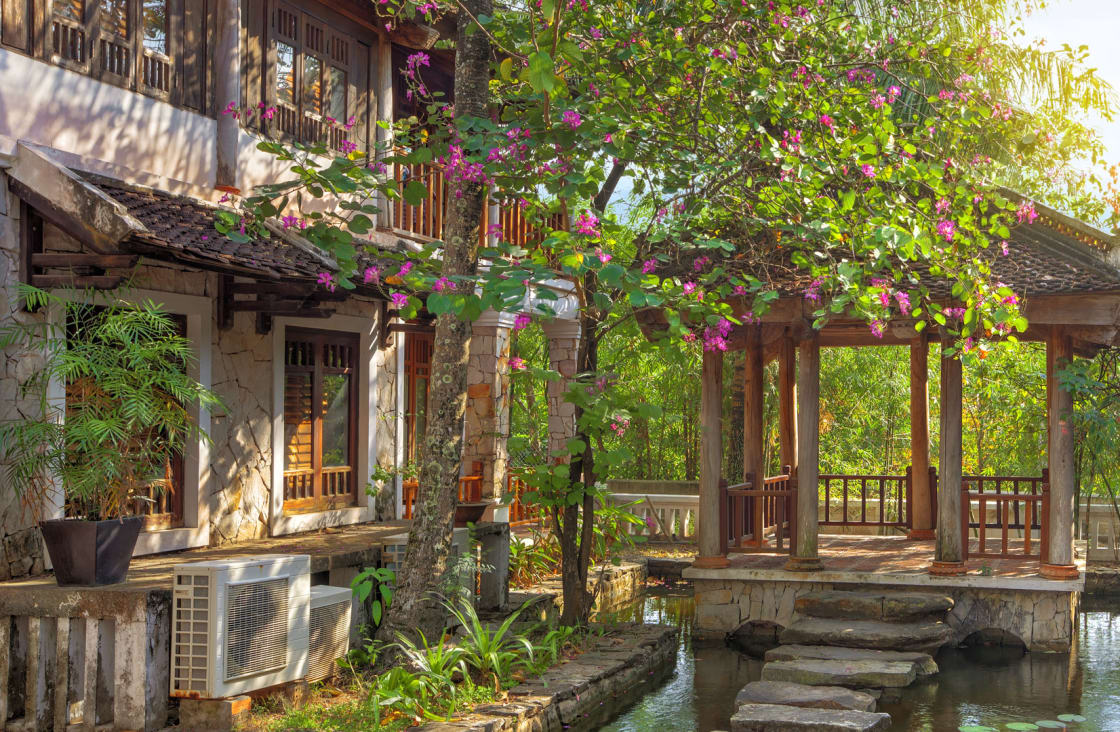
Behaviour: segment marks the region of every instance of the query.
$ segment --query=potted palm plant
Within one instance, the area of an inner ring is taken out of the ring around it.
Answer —
[[[100,585],[123,582],[142,523],[141,509],[163,486],[167,465],[192,440],[203,439],[192,416],[192,406],[207,409],[218,403],[216,396],[190,375],[192,351],[176,320],[151,301],[135,304],[108,297],[62,298],[28,286],[19,291],[30,311],[53,313],[54,317],[31,316],[0,327],[0,349],[12,349],[35,365],[19,387],[23,408],[14,418],[0,421],[0,461],[5,465],[9,482],[38,522],[60,585]],[[65,503],[65,519],[44,519],[44,506],[55,505],[59,495]]]

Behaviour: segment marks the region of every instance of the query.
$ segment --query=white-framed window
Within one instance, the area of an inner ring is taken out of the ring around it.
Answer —
[[[366,494],[365,487],[376,458],[376,378],[377,322],[372,314],[368,317],[337,315],[324,319],[278,317],[273,320],[273,401],[272,458],[270,497],[270,534],[276,536],[325,527],[371,521],[375,516],[374,497]]]
[[[180,492],[174,501],[164,500],[155,504],[155,510],[138,539],[133,555],[138,556],[205,546],[209,545],[210,513],[209,509],[210,449],[206,440],[201,438],[187,445],[175,466],[175,488]],[[159,305],[180,323],[186,338],[190,341],[193,358],[188,366],[190,376],[207,388],[211,387],[212,303],[211,298],[139,289],[130,289],[117,295],[122,301],[133,302],[150,301]],[[46,518],[62,518],[65,513],[61,487],[56,487],[44,512]],[[211,414],[196,404],[190,406],[190,413],[204,435],[211,432]],[[64,384],[51,384],[50,401],[64,413],[66,388]],[[61,307],[51,309],[47,316],[60,326],[67,313]],[[55,295],[68,300],[77,296],[72,291],[55,291]]]

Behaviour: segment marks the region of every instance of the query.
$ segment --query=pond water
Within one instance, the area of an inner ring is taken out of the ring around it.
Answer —
[[[1067,654],[1024,653],[1003,647],[943,650],[937,658],[941,671],[935,680],[905,689],[899,701],[880,707],[893,716],[892,730],[955,730],[962,725],[983,725],[1004,729],[1007,723],[1053,720],[1060,714],[1082,714],[1087,720],[1070,728],[1100,732],[1120,732],[1120,599],[1082,605],[1075,651]],[[649,730],[698,731],[727,729],[736,693],[747,683],[759,678],[762,662],[721,644],[712,645],[691,639],[692,596],[684,594],[653,594],[618,615],[620,619],[673,624],[682,629],[675,671],[659,686],[622,711],[600,729],[615,732],[645,732]]]

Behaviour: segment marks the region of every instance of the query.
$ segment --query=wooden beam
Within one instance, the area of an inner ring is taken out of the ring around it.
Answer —
[[[796,571],[813,571],[821,568],[818,552],[819,454],[819,398],[820,376],[820,343],[815,331],[810,330],[802,339],[799,346],[797,396],[798,465],[796,475],[796,508],[794,517],[796,524],[791,555],[785,569]]]
[[[1057,295],[1032,296],[1027,298],[1022,308],[1023,314],[1032,325],[1052,324],[1112,326],[1120,322],[1120,294],[1109,293],[1099,294]]]
[[[928,364],[928,344],[924,338],[918,338],[910,345],[910,406],[911,456],[911,488],[908,507],[911,527],[909,534],[912,539],[934,539],[929,466]]]
[[[941,362],[941,395],[938,509],[936,536],[935,558],[929,573],[936,575],[954,575],[965,573],[963,542],[968,540],[962,531],[961,496],[962,468],[962,365],[958,358],[951,356],[943,356]],[[953,344],[952,337],[946,336],[942,343],[942,352]]]
[[[698,567],[715,568],[729,566],[726,556],[727,548],[721,541],[721,516],[726,507],[721,505],[720,496],[722,457],[722,408],[723,352],[716,350],[710,351],[704,350],[702,357],[700,419],[700,467],[698,525],[698,556],[693,565]]]
[[[302,299],[314,296],[320,299],[332,299],[345,300],[349,295],[345,292],[332,292],[310,283],[304,284],[268,282],[233,282],[232,287],[233,294],[263,295],[270,295],[285,296],[296,299]]]
[[[1041,576],[1057,579],[1076,578],[1079,573],[1073,559],[1073,517],[1076,476],[1073,429],[1071,419],[1073,404],[1071,391],[1061,387],[1060,374],[1072,361],[1072,341],[1069,333],[1059,326],[1053,326],[1047,345],[1047,367],[1049,447],[1048,463],[1049,471],[1049,510],[1048,520],[1049,538],[1043,542],[1048,546],[1047,556],[1042,558]]]
[[[762,325],[756,324],[748,326],[747,344],[744,353],[743,388],[743,481],[752,481],[756,489],[763,488],[766,471],[764,460],[764,402]],[[761,511],[753,511],[752,524],[749,528],[753,546],[761,546],[763,542],[763,516]]]
[[[234,312],[232,308],[233,298],[232,287],[234,278],[230,275],[223,274],[218,276],[218,282],[216,302],[216,320],[219,330],[228,330],[233,326]]]
[[[125,268],[133,268],[141,258],[137,255],[117,254],[88,254],[34,253],[31,256],[31,265],[35,267],[51,268],[94,267],[102,269]]]
[[[108,290],[116,289],[124,281],[122,276],[86,276],[70,274],[71,275],[32,275],[30,285],[42,289],[65,288]]]
[[[325,319],[334,315],[336,311],[333,309],[296,309],[292,310],[278,310],[267,313],[273,318],[280,317],[320,319]]]

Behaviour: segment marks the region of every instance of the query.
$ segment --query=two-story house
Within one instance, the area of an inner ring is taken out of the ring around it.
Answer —
[[[431,47],[439,32],[418,23],[387,22],[367,0],[0,0],[0,286],[7,318],[51,317],[22,311],[14,292],[19,281],[48,289],[93,288],[156,301],[177,317],[196,354],[197,377],[221,396],[225,408],[195,416],[212,441],[191,445],[168,472],[170,487],[150,507],[136,555],[190,548],[409,515],[409,487],[397,479],[365,489],[373,468],[401,466],[412,457],[423,423],[431,340],[431,324],[397,322],[381,291],[364,285],[348,295],[326,291],[315,279],[332,265],[315,248],[278,224],[270,240],[236,244],[214,231],[214,213],[224,194],[281,178],[283,170],[255,147],[258,135],[367,145],[390,134],[379,122],[410,113],[399,73],[411,49]],[[491,313],[476,324],[470,371],[471,395],[464,466],[479,477],[467,482],[473,493],[494,497],[506,484],[505,436],[509,419],[504,384],[512,315]],[[41,573],[47,567],[34,521],[9,485],[0,485],[0,580]],[[440,183],[422,206],[388,206],[370,239],[379,247],[406,248],[441,233]],[[18,386],[35,365],[34,353],[0,353],[0,420],[31,406],[20,401]],[[276,108],[252,130],[226,111],[230,104],[243,109]],[[451,90],[449,53],[435,53],[430,83]],[[524,228],[515,213],[489,206],[488,214],[512,232]],[[48,516],[63,515],[62,500],[43,508]],[[559,323],[558,345],[571,344]]]

